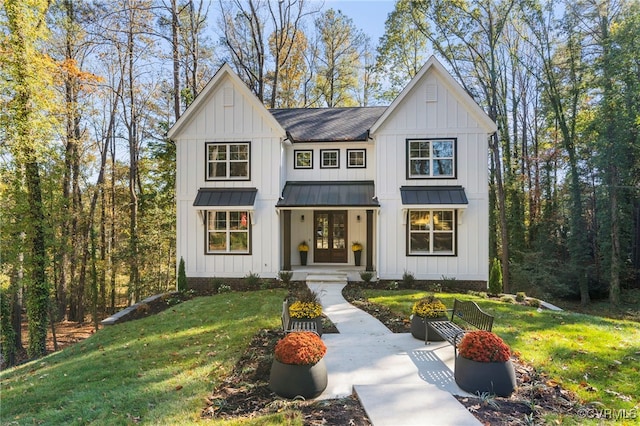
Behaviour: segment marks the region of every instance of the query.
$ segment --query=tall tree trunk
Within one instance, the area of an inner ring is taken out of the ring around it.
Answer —
[[[42,199],[39,165],[34,159],[37,155],[31,149],[27,154],[30,159],[25,165],[27,188],[27,196],[30,207],[29,211],[31,232],[30,238],[31,248],[30,282],[27,292],[27,313],[29,321],[29,343],[28,352],[31,357],[38,357],[46,354],[46,342],[49,312],[49,287],[46,274],[45,220]],[[29,136],[25,134],[25,139]]]
[[[135,93],[134,60],[134,30],[133,25],[134,21],[133,16],[129,23],[127,45],[128,71],[128,91],[127,95],[128,99],[129,116],[128,131],[129,155],[129,209],[129,266],[130,270],[129,279],[129,303],[136,302],[140,299],[140,293],[138,241],[138,196],[136,187],[138,176],[138,141],[137,124],[138,118],[137,113]]]
[[[171,21],[172,51],[173,77],[173,91],[174,111],[174,115],[176,122],[180,117],[181,111],[180,104],[181,106],[180,99],[181,94],[180,83],[180,55],[178,39],[179,31],[179,23],[177,5],[177,0],[171,0]]]
[[[501,244],[501,261],[503,281],[503,290],[506,294],[510,289],[509,275],[510,271],[509,264],[509,251],[508,228],[505,200],[505,194],[502,176],[502,168],[500,155],[498,137],[496,132],[490,138],[490,148],[495,166],[495,181],[497,196],[499,215],[500,238]]]

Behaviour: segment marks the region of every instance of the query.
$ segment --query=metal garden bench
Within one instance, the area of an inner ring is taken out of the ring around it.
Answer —
[[[471,326],[479,330],[491,331],[494,317],[481,310],[475,302],[469,301],[462,301],[455,299],[450,321],[425,321],[425,326],[430,328],[455,347],[454,352],[457,356],[457,346],[464,335],[469,329],[461,327],[453,321],[458,320],[464,326]],[[429,343],[425,337],[425,344]],[[428,332],[424,334],[428,337]]]
[[[318,334],[317,322],[314,320],[307,320],[303,319],[291,318],[289,312],[289,304],[287,300],[283,301],[282,318],[281,316],[283,332],[287,333],[294,332],[300,332],[304,331],[311,332]]]

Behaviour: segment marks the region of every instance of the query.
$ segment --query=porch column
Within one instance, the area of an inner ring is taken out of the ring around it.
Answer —
[[[291,210],[283,210],[283,220],[284,224],[283,233],[283,255],[284,257],[282,270],[289,271],[291,270]]]
[[[366,248],[367,246],[366,255],[366,271],[373,271],[373,253],[374,249],[373,234],[373,210],[366,210]]]

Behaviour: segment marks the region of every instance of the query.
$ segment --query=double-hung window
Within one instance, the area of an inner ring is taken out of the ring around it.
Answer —
[[[408,155],[407,168],[407,178],[411,179],[432,178],[455,178],[456,174],[456,159],[455,155],[456,145],[455,139],[409,139],[407,142],[407,151]]]
[[[408,250],[410,255],[451,255],[455,254],[455,210],[410,210],[408,213],[408,237],[409,245]]]
[[[207,253],[234,253],[236,254],[249,253],[250,249],[249,244],[250,239],[249,230],[249,211],[207,211]]]
[[[206,144],[206,180],[250,180],[250,146],[249,142],[229,143],[222,143],[212,142]]]

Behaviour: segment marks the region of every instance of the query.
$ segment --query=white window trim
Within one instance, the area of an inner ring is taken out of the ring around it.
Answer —
[[[294,150],[294,169],[313,169],[313,150]],[[302,155],[303,154],[310,154],[310,162],[309,166],[303,166],[298,164],[298,155]]]
[[[411,208],[403,209],[403,225],[406,225],[407,251],[407,255],[414,256],[453,256],[457,255],[457,237],[459,225],[458,220],[458,209],[438,207],[426,208],[421,208]],[[430,212],[430,220],[433,220],[434,212],[443,212],[441,211],[452,212],[453,228],[451,231],[436,230],[432,224],[429,229],[424,231],[411,231],[411,212]],[[411,244],[411,237],[412,233],[420,234],[427,233],[430,235],[429,242],[430,247],[428,252],[420,251],[412,251]],[[452,234],[452,251],[434,251],[434,234]]]
[[[339,168],[340,166],[340,150],[338,149],[321,149],[320,152],[320,168],[325,169],[332,169]],[[334,165],[329,165],[325,164],[325,154],[330,154],[335,152],[336,156],[335,155],[336,164]]]
[[[416,138],[412,139],[407,139],[407,165],[407,179],[452,179],[457,177],[457,162],[456,158],[457,154],[457,140],[454,138]],[[452,145],[452,157],[434,157],[433,152],[433,142],[450,142]],[[448,175],[434,175],[434,162],[438,160],[452,160],[452,174]],[[429,142],[429,153],[428,157],[411,157],[411,144],[414,143]],[[425,160],[429,162],[429,174],[413,174],[411,164],[412,160]]]
[[[347,149],[347,168],[366,168],[366,149]],[[362,153],[362,157],[363,163],[362,165],[355,165],[351,163],[351,154],[353,153]]]
[[[251,228],[255,223],[253,211],[239,207],[232,209],[213,209],[199,210],[205,229],[205,254],[232,254],[242,255],[251,254]],[[232,212],[247,212],[247,230],[233,230],[229,229],[230,220],[229,217]],[[211,232],[226,232],[226,246],[225,250],[209,250],[209,237]],[[232,233],[247,233],[247,249],[240,251],[232,251],[231,246],[230,237]],[[209,228],[209,216],[223,211],[226,215],[226,230],[215,230]]]
[[[206,142],[205,147],[205,180],[208,181],[233,180],[250,180],[251,170],[251,144],[247,141],[241,141],[237,142]],[[210,164],[221,163],[222,161],[211,160],[209,154],[210,147],[215,146],[224,146],[226,147],[227,153],[227,157],[225,161],[226,165],[226,176],[222,177],[210,175]],[[247,146],[247,160],[231,160],[230,156],[231,146]],[[231,163],[247,163],[247,176],[230,176],[231,170]]]

